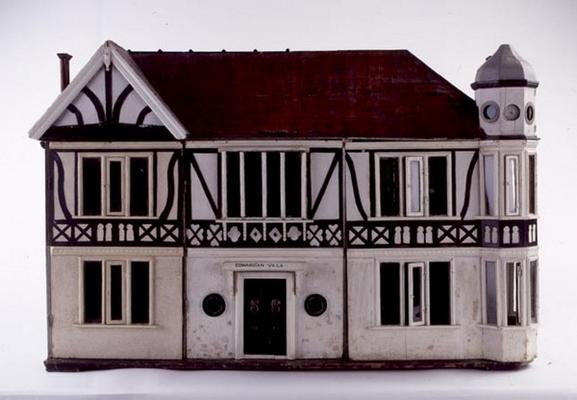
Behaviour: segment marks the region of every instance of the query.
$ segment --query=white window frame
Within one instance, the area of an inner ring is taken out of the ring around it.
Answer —
[[[406,201],[405,206],[406,215],[410,217],[417,216],[424,216],[425,214],[424,200],[425,194],[423,190],[424,186],[424,175],[426,175],[424,171],[424,158],[421,156],[409,156],[405,158],[405,197]],[[419,197],[418,201],[419,209],[416,211],[412,211],[413,195],[412,190],[415,182],[412,182],[411,165],[413,162],[417,162],[418,166],[418,177],[419,181],[418,183]]]
[[[520,174],[521,168],[521,158],[519,154],[506,154],[504,157],[504,164],[503,168],[504,178],[504,214],[507,216],[519,216],[521,213],[521,203],[520,194],[522,193],[521,188]],[[516,163],[516,167],[512,175],[510,174],[509,165],[510,160],[515,160]],[[509,209],[512,205],[516,207],[512,212]],[[510,194],[514,195],[514,199],[511,198]],[[509,189],[514,185],[514,190]],[[510,180],[513,178],[514,182]]]
[[[450,152],[439,152],[415,153],[381,152],[376,152],[374,156],[375,198],[370,200],[375,202],[375,217],[372,217],[373,220],[386,220],[402,219],[408,217],[426,217],[434,219],[443,219],[452,218],[454,213],[453,207],[452,190],[452,156]],[[380,192],[380,158],[394,158],[398,160],[399,166],[399,215],[397,216],[385,216],[381,215]],[[431,216],[429,208],[429,158],[434,158],[437,157],[445,157],[447,165],[447,174],[446,178],[447,186],[447,214]],[[418,160],[420,173],[420,212],[410,212],[410,204],[411,200],[409,179],[410,175],[410,168],[409,164],[410,160]]]
[[[105,295],[104,299],[105,311],[105,323],[110,325],[115,324],[126,324],[127,318],[127,297],[127,281],[126,277],[127,273],[126,261],[108,260],[103,263],[104,269]],[[121,270],[121,298],[122,318],[119,320],[112,320],[112,304],[111,297],[112,295],[111,280],[112,282],[111,273],[112,266],[120,266]]]
[[[527,152],[525,172],[526,178],[526,184],[527,190],[525,191],[527,198],[526,202],[527,208],[527,214],[533,217],[537,217],[538,213],[538,175],[537,171],[538,167],[538,159],[536,151],[529,151]],[[535,210],[531,213],[530,206],[530,193],[531,189],[530,180],[530,163],[529,161],[530,157],[534,157],[534,188],[533,186],[534,194]]]
[[[307,157],[308,149],[284,149],[280,150],[272,149],[259,149],[221,150],[221,177],[222,211],[223,219],[230,221],[240,220],[255,221],[301,221],[307,219]],[[246,217],[245,192],[244,153],[251,152],[261,153],[262,207],[263,217]],[[289,152],[300,154],[301,176],[301,215],[298,217],[286,217],[285,169],[285,154]],[[280,183],[280,217],[268,217],[267,200],[267,153],[278,153],[280,158],[280,171],[279,175]],[[230,153],[239,152],[239,172],[240,202],[240,217],[229,217],[227,207],[228,203],[227,182],[227,154]]]
[[[479,155],[481,160],[480,167],[480,176],[481,188],[480,192],[481,196],[480,201],[481,215],[488,217],[498,217],[499,213],[499,198],[498,194],[499,168],[499,158],[497,152],[484,152]],[[493,158],[493,180],[492,184],[493,194],[492,199],[494,208],[493,213],[490,214],[486,208],[485,201],[485,197],[487,196],[486,189],[487,185],[486,181],[485,166],[485,157],[489,156]]]
[[[408,281],[408,310],[407,314],[409,319],[408,324],[410,326],[420,326],[425,325],[425,323],[428,318],[429,305],[425,296],[425,287],[429,285],[428,274],[425,274],[425,263],[421,262],[416,263],[407,263]],[[420,270],[419,275],[421,282],[419,295],[421,300],[421,320],[414,320],[413,310],[415,306],[414,300],[415,296],[413,285],[413,270]],[[426,293],[430,293],[429,289]]]
[[[539,303],[540,292],[539,283],[540,271],[539,260],[537,256],[527,258],[526,271],[526,285],[527,289],[526,293],[527,301],[527,320],[528,324],[533,325],[538,324],[540,320]],[[531,263],[536,261],[536,279],[535,286],[531,292],[532,285],[531,282]],[[533,299],[533,292],[535,296],[535,321],[533,321],[531,315],[531,311]]]
[[[401,259],[376,259],[375,268],[374,290],[375,296],[374,320],[375,326],[379,329],[393,329],[415,327],[427,327],[456,326],[454,295],[455,282],[454,281],[454,264],[453,259],[438,259],[415,261],[408,262]],[[449,263],[450,309],[450,325],[431,325],[430,320],[430,284],[429,273],[430,263],[443,262]],[[395,263],[399,265],[399,291],[400,299],[399,303],[400,325],[382,325],[380,308],[381,302],[380,271],[380,267],[382,263]],[[421,288],[422,310],[423,321],[412,321],[411,311],[412,309],[412,280],[411,267],[416,268],[422,268],[421,273],[421,277],[422,283]],[[407,281],[409,293],[406,293],[405,282]],[[407,315],[409,319],[407,322]]]
[[[498,258],[481,258],[481,292],[483,312],[482,319],[482,324],[488,326],[501,326],[502,315],[500,303],[501,284],[500,273],[501,269],[500,264]],[[495,324],[489,324],[487,316],[486,277],[486,266],[488,262],[493,262],[495,265],[495,279],[496,301],[496,319]]]
[[[503,281],[503,299],[502,326],[512,327],[527,326],[527,294],[526,296],[527,286],[526,281],[527,277],[525,260],[517,258],[511,258],[502,260],[501,274]],[[517,286],[517,297],[515,300],[517,304],[519,319],[519,324],[515,325],[509,325],[508,320],[509,297],[507,281],[508,277],[508,265],[512,263],[521,265],[517,273],[521,275],[520,277],[516,277],[515,282]]]
[[[104,181],[104,187],[102,188],[105,199],[105,215],[110,216],[125,216],[127,212],[127,207],[130,203],[130,199],[126,199],[129,194],[127,191],[127,185],[129,178],[127,171],[126,157],[108,156],[104,158],[106,165],[103,167],[106,174]],[[111,168],[110,166],[112,162],[120,162],[121,170],[121,183],[120,187],[121,191],[120,195],[121,197],[121,210],[116,212],[111,210],[110,194],[111,180]]]
[[[79,259],[78,288],[78,318],[80,326],[124,326],[145,327],[154,325],[154,266],[152,258],[102,258],[88,257]],[[101,310],[102,322],[99,324],[84,322],[84,262],[91,261],[100,262],[102,267],[101,293],[102,299]],[[144,262],[148,263],[149,273],[149,302],[148,306],[149,314],[149,322],[146,324],[136,323],[132,323],[132,308],[131,297],[132,289],[131,284],[132,262]],[[111,315],[111,308],[110,269],[111,265],[122,265],[122,298],[123,318],[120,320],[112,320]]]
[[[127,153],[121,152],[116,153],[86,153],[78,154],[78,162],[77,166],[78,174],[78,189],[77,198],[79,204],[77,217],[88,218],[118,217],[127,218],[150,218],[154,217],[154,212],[152,208],[153,202],[153,172],[152,153],[148,152]],[[148,158],[148,213],[144,216],[130,216],[130,158]],[[84,187],[83,176],[83,160],[86,158],[99,158],[101,170],[101,215],[84,215],[83,192]],[[111,212],[109,191],[110,181],[110,174],[109,163],[112,161],[121,161],[123,175],[121,183],[122,212]]]

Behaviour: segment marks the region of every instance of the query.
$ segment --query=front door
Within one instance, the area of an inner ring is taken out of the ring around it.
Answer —
[[[244,355],[276,355],[283,356],[287,354],[286,320],[286,279],[244,279],[244,303],[243,307],[244,323],[243,333]]]

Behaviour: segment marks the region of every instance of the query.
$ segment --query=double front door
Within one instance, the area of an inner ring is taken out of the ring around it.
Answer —
[[[246,278],[242,280],[244,285],[243,306],[243,346],[245,355],[283,356],[287,355],[287,280],[282,278]]]

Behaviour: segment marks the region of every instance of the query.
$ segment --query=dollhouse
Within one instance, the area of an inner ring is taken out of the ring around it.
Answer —
[[[508,45],[502,45],[476,72],[473,101],[406,50],[380,51],[183,52],[126,50],[107,40],[71,82],[68,54],[61,54],[62,92],[29,133],[40,142],[45,152],[48,321],[48,370],[63,371],[125,367],[150,367],[192,369],[322,369],[457,367],[515,368],[535,359],[538,315],[538,281],[535,104],[536,79],[532,67]]]

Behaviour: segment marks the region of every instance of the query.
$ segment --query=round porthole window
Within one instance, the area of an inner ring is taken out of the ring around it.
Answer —
[[[322,315],[326,311],[327,307],[327,303],[326,298],[319,294],[310,294],[306,299],[304,304],[305,310],[309,315],[314,317]]]
[[[520,115],[520,111],[519,107],[513,104],[508,104],[510,105],[507,105],[504,111],[504,115],[507,120],[511,121],[516,120],[518,119]]]
[[[530,103],[528,104],[527,105],[525,111],[525,118],[527,123],[531,124],[534,120],[534,113],[535,115],[534,105]]]
[[[484,104],[482,108],[482,116],[486,121],[490,122],[494,122],[498,120],[500,111],[499,107],[496,103],[491,101]]]
[[[219,316],[224,313],[226,307],[225,302],[222,296],[215,293],[213,293],[206,296],[202,302],[202,306],[203,310],[208,316],[215,317]]]

